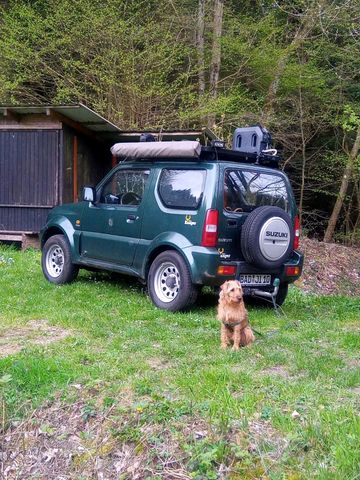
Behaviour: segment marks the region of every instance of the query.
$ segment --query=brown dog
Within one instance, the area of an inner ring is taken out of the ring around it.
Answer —
[[[253,332],[249,325],[247,312],[243,300],[243,292],[240,282],[236,280],[230,280],[222,284],[219,299],[217,318],[222,322],[221,329],[221,348],[225,348],[233,342],[233,350],[238,350],[240,346],[246,346],[252,343],[255,339]]]

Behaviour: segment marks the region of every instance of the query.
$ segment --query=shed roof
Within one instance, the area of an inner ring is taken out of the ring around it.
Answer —
[[[87,129],[96,133],[118,133],[122,131],[115,125],[83,104],[79,103],[80,104],[68,105],[4,105],[0,106],[0,115],[18,116],[32,114],[41,114],[50,115],[53,113],[59,114],[67,118],[72,121],[80,124]]]
[[[114,142],[138,142],[143,131],[136,130],[126,131],[122,130],[117,126],[83,104],[79,103],[70,105],[0,105],[0,116],[14,120],[19,121],[22,116],[37,115],[41,115],[52,116],[58,119],[66,122],[80,129],[81,127],[83,132],[87,132],[99,139]],[[219,139],[212,131],[204,127],[196,130],[146,130],[146,133],[151,133],[155,136],[156,140],[169,141],[182,139],[195,141],[200,140],[202,144],[207,144],[209,140]]]

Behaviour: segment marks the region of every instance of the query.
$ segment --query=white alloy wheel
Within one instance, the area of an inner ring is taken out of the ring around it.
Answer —
[[[58,278],[62,274],[64,266],[64,253],[62,249],[59,244],[55,244],[51,246],[46,254],[46,268],[48,273],[51,277]]]
[[[172,302],[178,295],[180,287],[180,274],[176,266],[171,262],[165,262],[160,264],[154,275],[154,288],[157,296],[162,302],[167,303]]]

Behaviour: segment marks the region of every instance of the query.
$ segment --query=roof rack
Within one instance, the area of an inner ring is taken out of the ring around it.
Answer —
[[[256,164],[273,168],[278,168],[281,157],[277,152],[277,150],[273,149],[264,150],[259,153],[253,152],[245,152],[236,150],[232,150],[224,148],[218,148],[211,146],[209,147],[202,147],[201,152],[201,159],[216,161],[218,160],[235,162],[242,163]]]
[[[111,147],[111,153],[115,156],[119,157],[124,161],[138,160],[147,161],[178,159],[198,161],[228,161],[242,163],[257,164],[274,168],[278,168],[280,157],[275,149],[269,149],[260,151],[260,153],[226,149],[224,142],[217,141],[213,141],[210,147],[201,146],[198,141],[184,141],[156,142],[153,141],[149,142],[117,143]]]

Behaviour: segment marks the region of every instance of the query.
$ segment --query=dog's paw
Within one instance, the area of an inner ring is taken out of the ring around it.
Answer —
[[[239,346],[237,345],[233,345],[232,350],[234,351],[238,351],[239,350]]]

